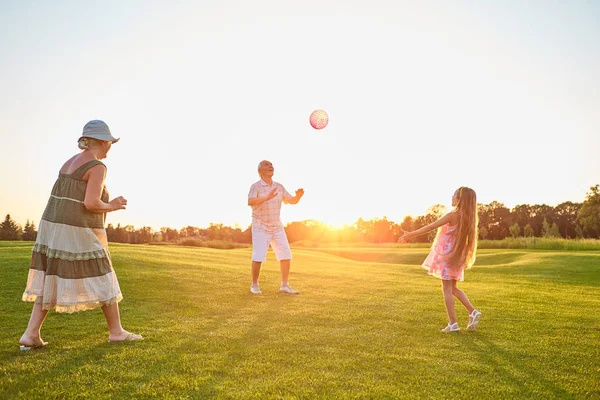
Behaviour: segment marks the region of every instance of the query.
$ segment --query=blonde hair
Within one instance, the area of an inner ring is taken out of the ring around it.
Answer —
[[[475,262],[478,237],[478,215],[476,194],[473,189],[466,187],[461,187],[457,190],[458,194],[458,200],[454,210],[459,216],[459,221],[457,225],[455,236],[455,241],[452,249],[448,256],[449,265],[464,266],[470,269]]]
[[[95,145],[101,142],[100,140],[93,138],[85,137],[81,137],[78,141],[78,148],[82,150],[89,149],[91,145]]]

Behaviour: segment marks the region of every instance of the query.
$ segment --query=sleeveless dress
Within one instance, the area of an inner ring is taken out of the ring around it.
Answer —
[[[112,267],[105,228],[104,227],[106,213],[93,213],[85,208],[84,203],[87,182],[81,179],[89,169],[97,165],[105,165],[99,161],[93,160],[84,164],[71,174],[59,174],[39,225],[37,239],[32,251],[32,256],[26,288],[22,298],[26,302],[41,303],[44,310],[54,309],[58,312],[72,313],[118,303],[122,296],[116,275]],[[105,186],[101,194],[101,200],[108,203],[109,195]]]
[[[428,270],[428,274],[443,280],[451,280],[464,281],[464,266],[455,266],[449,265],[447,258],[451,251],[455,241],[455,233],[458,225],[450,226],[448,223],[439,228],[438,232],[430,253],[421,266],[427,270]]]

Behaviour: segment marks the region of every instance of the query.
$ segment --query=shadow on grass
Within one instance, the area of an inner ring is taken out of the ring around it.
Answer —
[[[461,337],[461,345],[464,346],[477,356],[482,363],[494,371],[494,375],[489,379],[506,381],[513,387],[518,388],[519,392],[510,394],[522,398],[537,398],[541,397],[550,398],[570,398],[574,394],[567,391],[551,380],[543,376],[539,369],[532,365],[528,365],[526,359],[528,357],[522,354],[510,352],[496,344],[478,331]],[[545,393],[540,393],[541,388]],[[509,395],[507,392],[503,395]]]
[[[13,364],[22,363],[35,366],[34,370],[20,371],[12,370],[13,374],[18,375],[19,384],[5,387],[4,398],[17,398],[26,387],[37,387],[44,393],[50,398],[77,398],[91,389],[84,385],[78,386],[79,393],[73,391],[73,384],[64,385],[60,384],[66,379],[77,379],[78,376],[82,377],[91,371],[98,368],[98,362],[113,353],[118,352],[125,347],[137,346],[139,342],[117,343],[98,343],[94,345],[87,345],[71,349],[60,348],[51,342],[46,347],[28,351],[20,351],[18,346],[14,346],[14,352],[5,352],[2,357],[3,361]],[[45,362],[51,358],[54,364],[50,366]],[[40,387],[40,382],[46,382],[46,388]],[[126,396],[129,391],[123,390],[121,395]],[[64,345],[69,343],[64,341]],[[59,353],[57,361],[57,353]]]

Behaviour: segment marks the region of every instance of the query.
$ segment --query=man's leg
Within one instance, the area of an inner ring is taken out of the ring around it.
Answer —
[[[250,290],[251,293],[256,294],[261,294],[258,281],[259,279],[262,262],[266,261],[266,255],[271,237],[269,233],[254,231],[252,233],[252,243],[253,247],[252,256],[252,266],[251,270],[252,278],[252,284]]]
[[[252,262],[252,284],[254,285],[258,285],[259,276],[262,263],[261,262],[253,261]]]
[[[280,262],[280,266],[281,276],[282,286],[283,286],[288,284],[289,274],[291,264],[291,260],[289,259],[285,259],[287,260],[281,260]]]
[[[292,255],[288,240],[283,228],[280,231],[276,232],[273,236],[271,243],[276,256],[280,263],[281,279],[281,283],[280,292],[291,294],[296,294],[300,293],[296,291],[289,286],[289,275]]]

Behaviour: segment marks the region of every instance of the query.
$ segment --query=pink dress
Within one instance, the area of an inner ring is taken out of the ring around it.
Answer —
[[[464,281],[464,266],[452,266],[448,264],[447,257],[451,251],[455,241],[455,234],[457,225],[451,226],[448,223],[439,228],[436,238],[432,246],[432,250],[423,263],[422,267],[428,270],[428,274],[444,280],[451,280]]]

